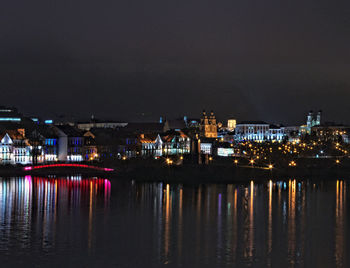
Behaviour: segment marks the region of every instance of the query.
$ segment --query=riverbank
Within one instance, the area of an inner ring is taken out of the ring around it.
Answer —
[[[4,166],[0,167],[0,176],[4,177],[23,176],[28,175],[45,177],[52,176],[82,175],[84,177],[102,177],[117,180],[143,182],[154,182],[177,183],[191,184],[206,183],[222,183],[245,182],[252,180],[259,181],[275,180],[298,179],[302,180],[305,179],[326,180],[333,179],[350,179],[350,159],[343,159],[337,164],[334,159],[297,159],[297,166],[289,166],[285,160],[270,166],[259,164],[250,165],[241,160],[239,163],[226,159],[211,161],[210,163],[199,165],[189,161],[177,162],[170,165],[163,159],[158,160],[150,159],[134,159],[125,161],[121,160],[105,163],[100,163],[100,167],[105,166],[115,169],[109,172],[100,170],[89,169],[78,167],[56,167],[37,169],[25,170],[23,166]]]
[[[206,164],[199,165],[189,161],[178,164],[168,165],[164,159],[155,161],[153,160],[130,160],[118,162],[116,177],[124,180],[131,179],[135,181],[179,183],[219,183],[246,182],[251,180],[260,181],[288,179],[313,179],[317,180],[336,179],[350,179],[350,159],[346,158],[342,159],[337,162],[336,159],[316,159],[308,158],[295,160],[295,165],[289,165],[289,160],[280,159],[272,164],[257,161],[251,166],[248,159],[240,159],[236,162],[232,159],[215,159]]]
[[[179,167],[165,167],[161,168],[143,167],[139,167],[126,171],[122,171],[117,174],[116,178],[126,180],[130,179],[139,182],[154,182],[177,183],[186,183],[190,184],[205,183],[221,183],[246,182],[254,179],[254,181],[283,180],[288,179],[317,179],[321,180],[336,179],[345,179],[350,178],[350,169],[345,170],[336,168],[332,169],[315,168],[275,169],[271,170],[246,167],[227,167],[205,166],[183,166]]]

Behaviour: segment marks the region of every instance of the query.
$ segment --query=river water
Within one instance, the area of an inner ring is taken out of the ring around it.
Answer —
[[[291,180],[261,183],[248,182],[244,184],[207,184],[191,186],[176,184],[122,182],[105,178],[83,178],[79,176],[59,178],[26,177],[0,178],[0,267],[24,266],[31,267],[183,267],[350,267],[350,222],[348,210],[349,183],[343,180],[332,180],[320,182]]]

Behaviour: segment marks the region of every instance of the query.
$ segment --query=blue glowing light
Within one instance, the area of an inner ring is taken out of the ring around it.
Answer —
[[[4,118],[0,118],[0,121],[21,121],[21,118],[15,118],[8,117]]]

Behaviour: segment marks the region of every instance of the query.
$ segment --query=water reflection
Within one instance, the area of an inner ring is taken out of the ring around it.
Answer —
[[[350,223],[347,219],[347,180],[313,181],[299,181],[294,179],[261,183],[250,181],[245,184],[232,184],[224,185],[216,184],[190,185],[155,183],[140,183],[118,180],[113,181],[113,193],[109,180],[98,178],[69,177],[65,178],[28,177],[0,179],[0,254],[0,264],[7,254],[16,256],[46,260],[49,265],[53,256],[57,256],[56,261],[62,268],[66,258],[79,267],[93,266],[124,267],[156,267],[165,265],[173,267],[348,267],[349,231]]]
[[[346,267],[346,236],[345,229],[350,226],[346,223],[346,181],[331,181],[320,183],[292,180],[276,182],[269,181],[265,184],[257,184],[252,181],[247,185],[218,185],[212,184],[188,187],[176,185],[149,184],[147,194],[154,195],[154,211],[164,208],[160,213],[153,213],[158,217],[157,222],[162,223],[157,229],[163,231],[158,234],[162,237],[163,243],[159,244],[160,248],[159,263],[178,265],[183,264],[184,257],[193,261],[193,265],[206,265],[227,266],[231,265],[239,267],[259,265],[263,267],[284,267],[317,266]],[[334,229],[334,236],[327,234]],[[334,204],[329,198],[334,195]],[[135,189],[142,186],[135,184]],[[159,197],[164,192],[164,198]],[[332,216],[334,221],[329,221]]]
[[[88,247],[91,247],[93,230],[93,214],[97,204],[99,206],[108,207],[111,189],[111,184],[109,180],[98,178],[82,179],[82,176],[72,176],[65,178],[47,178],[26,176],[6,179],[0,177],[0,251],[9,250],[11,245],[22,248],[30,248],[33,246],[37,246],[45,250],[55,247],[57,239],[57,231],[60,216],[77,213],[77,209],[87,206],[89,215],[87,236],[88,238]]]
[[[337,180],[336,185],[336,204],[335,231],[335,255],[336,265],[339,267],[343,266],[344,250],[344,228],[345,200],[346,191],[345,187],[346,184],[342,181]]]

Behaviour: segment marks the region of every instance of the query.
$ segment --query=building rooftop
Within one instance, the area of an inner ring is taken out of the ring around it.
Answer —
[[[242,122],[238,122],[237,125],[250,124],[254,124],[258,125],[256,124],[263,125],[261,124],[267,125],[269,124],[264,121],[240,121]]]
[[[164,123],[156,123],[150,122],[152,123],[130,123],[123,129],[126,131],[134,132],[139,133],[160,133],[164,132]]]
[[[64,132],[67,136],[72,137],[83,137],[84,133],[85,132],[73,126],[67,125],[58,125],[60,126],[55,126],[59,129]]]
[[[127,123],[123,121],[109,120],[93,119],[92,119],[88,121],[78,121],[77,124],[87,124],[102,123]]]
[[[0,141],[7,133],[11,138],[12,139],[24,139],[24,136],[17,130],[4,130],[6,131],[1,131],[0,134]]]

